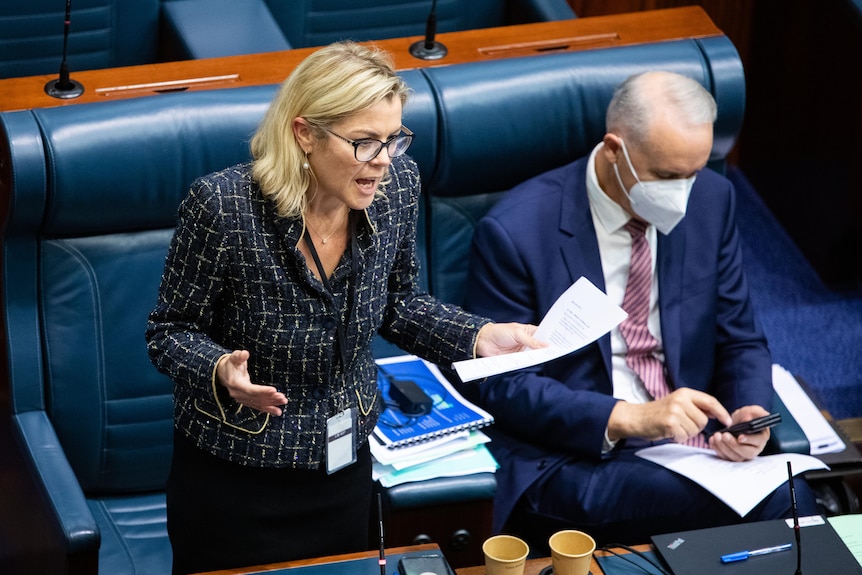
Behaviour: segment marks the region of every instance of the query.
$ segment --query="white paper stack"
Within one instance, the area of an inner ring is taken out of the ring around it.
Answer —
[[[495,472],[499,465],[488,450],[486,445],[490,440],[487,435],[478,430],[473,430],[394,450],[386,448],[373,435],[369,440],[374,461],[372,475],[384,488],[412,481],[420,481],[441,477],[454,477],[486,472]]]
[[[773,363],[773,388],[805,434],[810,444],[810,455],[817,455],[842,451],[847,447],[843,441],[792,374],[780,365]]]

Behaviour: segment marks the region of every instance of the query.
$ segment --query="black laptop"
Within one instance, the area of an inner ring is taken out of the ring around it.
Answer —
[[[673,575],[794,575],[797,567],[797,548],[792,520],[774,520],[657,535],[651,538],[656,551]],[[803,575],[833,574],[838,575],[862,575],[862,567],[826,519],[820,516],[800,518],[801,562]],[[791,543],[790,549],[751,557],[741,561],[722,563],[722,556],[740,552],[783,546]]]

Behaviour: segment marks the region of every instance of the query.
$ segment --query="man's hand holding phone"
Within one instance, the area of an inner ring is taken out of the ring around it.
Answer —
[[[723,432],[738,436],[744,434],[752,434],[773,427],[781,422],[781,413],[773,413],[768,415],[760,417],[744,422],[738,423],[716,431],[716,433]]]
[[[720,430],[709,437],[709,444],[719,457],[731,461],[744,461],[752,459],[761,453],[765,447],[770,435],[769,429],[781,421],[780,414],[769,414],[761,406],[745,406],[735,411],[732,415],[736,423]]]

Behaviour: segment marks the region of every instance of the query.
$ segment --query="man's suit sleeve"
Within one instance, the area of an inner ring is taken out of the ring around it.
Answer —
[[[509,434],[554,450],[600,456],[607,420],[616,401],[607,393],[598,392],[598,383],[608,379],[598,347],[594,345],[551,363],[497,376],[473,385],[474,396],[494,415],[498,425]],[[568,273],[546,268],[552,264],[553,255],[532,224],[534,214],[523,214],[525,226],[504,226],[494,217],[486,217],[478,224],[471,253],[466,308],[501,322],[513,321],[537,324],[558,295],[571,284]]]

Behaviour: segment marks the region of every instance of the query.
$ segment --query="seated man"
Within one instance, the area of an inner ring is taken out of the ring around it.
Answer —
[[[496,416],[495,437],[491,447],[500,464],[494,530],[502,530],[513,512],[540,519],[550,529],[571,525],[587,530],[601,542],[646,543],[650,534],[791,516],[789,488],[777,489],[744,519],[692,481],[633,455],[637,449],[668,440],[713,448],[718,456],[735,462],[754,458],[764,450],[770,431],[747,435],[708,432],[763,415],[772,404],[771,356],[751,306],[734,217],[734,190],[728,180],[705,167],[712,147],[716,105],[711,95],[694,80],[668,72],[651,72],[631,77],[617,89],[607,112],[607,133],[590,156],[527,181],[506,194],[477,226],[472,252],[466,305],[471,311],[507,322],[538,323],[561,293],[583,275],[630,314],[621,325],[592,345],[546,364],[492,378],[468,388],[468,393]],[[800,514],[817,513],[812,490],[801,480],[796,483]]]

